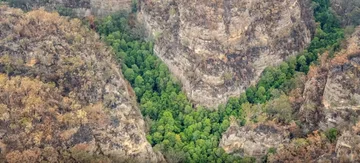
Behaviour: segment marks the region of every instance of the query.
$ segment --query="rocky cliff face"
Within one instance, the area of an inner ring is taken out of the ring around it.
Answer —
[[[0,118],[0,145],[1,151],[0,162],[57,162],[127,162],[131,161],[140,162],[159,162],[163,161],[162,156],[153,151],[145,136],[144,122],[134,99],[134,93],[129,85],[123,78],[120,70],[112,59],[112,53],[99,39],[96,33],[82,26],[79,19],[68,20],[55,13],[48,13],[44,11],[32,11],[25,14],[20,10],[0,6]]]
[[[322,162],[359,162],[360,158],[359,153],[359,141],[360,143],[359,130],[360,124],[358,123],[360,115],[359,106],[359,78],[360,38],[360,27],[357,27],[355,32],[347,41],[347,47],[335,55],[337,56],[329,60],[327,55],[323,54],[320,65],[310,68],[308,75],[308,80],[305,85],[304,95],[303,93],[304,102],[300,110],[300,119],[304,127],[309,131],[316,130],[327,131],[331,128],[336,128],[340,137],[334,142],[330,142],[322,138],[318,138],[313,140],[313,136],[307,138],[306,149],[301,149],[302,147],[295,146],[297,139],[276,154],[274,158],[273,162],[279,162],[288,160],[292,160]],[[309,153],[316,153],[315,157],[306,155],[304,152]]]
[[[358,27],[353,35],[347,41],[347,47],[337,54],[334,59],[322,61],[321,65],[317,67],[313,67],[308,74],[308,80],[304,92],[304,97],[305,101],[300,111],[304,122],[309,122],[310,128],[316,129],[319,128],[325,130],[332,127],[339,127],[343,129],[347,129],[352,125],[354,120],[358,119],[357,115],[360,115],[358,102],[360,99],[359,82],[360,50],[360,28]]]
[[[312,13],[309,1],[305,0],[277,0],[266,2],[258,0],[242,0],[238,1],[226,0],[207,1],[203,0],[194,1],[186,0],[166,0],[160,1],[140,0],[140,17],[156,40],[155,52],[169,67],[172,72],[181,80],[189,98],[198,104],[209,106],[215,106],[226,101],[228,97],[238,95],[244,91],[250,84],[254,84],[265,67],[279,63],[288,56],[294,54],[305,47],[310,41],[313,28]]]
[[[319,65],[311,67],[307,75],[307,80],[304,80],[304,86],[299,110],[294,114],[301,125],[299,126],[292,124],[288,126],[275,125],[268,122],[264,122],[254,125],[258,127],[242,126],[244,127],[231,126],[223,135],[220,145],[227,153],[231,153],[260,158],[265,155],[269,148],[277,148],[277,154],[268,157],[270,162],[358,162],[360,159],[359,153],[360,131],[360,123],[358,123],[360,115],[359,103],[360,57],[360,27],[357,27],[355,32],[347,41],[347,46],[341,51],[336,54],[334,58],[330,58],[327,53],[321,55]],[[329,141],[324,134],[319,132],[326,132],[332,128],[336,128],[338,132],[336,135],[340,136],[337,140]],[[308,134],[306,138],[302,137]]]
[[[347,49],[343,50],[337,57],[332,60],[327,79],[324,92],[324,97],[323,102],[326,108],[333,107],[343,107],[358,106],[360,99],[360,76],[359,72],[360,62],[360,27],[358,27],[356,31],[353,35],[348,41],[348,45]]]
[[[254,158],[260,159],[265,156],[270,148],[277,148],[284,144],[290,143],[288,127],[282,127],[278,125],[269,123],[267,124],[259,124],[251,126],[240,127],[235,125],[236,126],[230,126],[227,131],[223,134],[220,145],[225,151],[225,152],[230,153],[235,155],[256,157]]]

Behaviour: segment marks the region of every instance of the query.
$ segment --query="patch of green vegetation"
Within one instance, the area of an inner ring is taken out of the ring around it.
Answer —
[[[167,159],[174,159],[178,162],[243,162],[254,161],[253,159],[243,158],[243,159],[226,154],[224,150],[218,147],[219,142],[221,135],[230,125],[229,118],[230,114],[229,109],[237,106],[236,115],[240,115],[239,102],[235,101],[228,103],[235,106],[221,106],[217,112],[213,112],[201,107],[194,109],[181,88],[180,84],[172,77],[166,65],[153,54],[153,43],[137,39],[131,35],[132,31],[127,25],[126,14],[123,14],[123,18],[116,19],[117,16],[105,18],[97,25],[99,33],[103,34],[103,39],[110,45],[111,45],[116,53],[116,57],[122,66],[122,70],[125,77],[131,84],[138,98],[143,115],[151,119],[151,125],[150,132],[147,136],[148,141],[157,149],[161,150]]]
[[[241,158],[226,154],[224,150],[218,146],[221,135],[230,125],[229,116],[237,117],[243,126],[245,124],[242,104],[262,104],[282,94],[293,88],[296,82],[295,77],[297,73],[307,73],[309,69],[309,65],[314,63],[318,60],[318,55],[327,50],[338,50],[344,34],[337,20],[329,10],[329,2],[322,0],[314,0],[314,10],[316,21],[319,22],[314,39],[307,50],[276,67],[270,67],[265,70],[258,84],[250,87],[238,98],[230,98],[226,105],[220,105],[217,111],[210,111],[202,107],[194,108],[187,98],[180,85],[171,75],[166,65],[159,60],[154,54],[153,49],[153,43],[144,41],[141,37],[137,36],[131,27],[129,27],[127,19],[128,15],[123,13],[108,17],[101,20],[97,21],[97,29],[107,43],[112,46],[116,53],[116,57],[122,66],[122,70],[126,79],[130,82],[135,91],[143,115],[151,119],[151,126],[147,139],[155,148],[161,150],[167,159],[173,158],[178,162],[254,162],[254,158]],[[287,122],[291,120],[291,112],[288,112],[289,104],[282,108],[286,110],[279,110],[276,105],[277,103],[282,104],[281,100],[268,104],[268,111],[275,117]]]
[[[138,7],[138,1],[136,0],[132,0],[131,9],[131,10],[133,13],[137,12],[137,7],[138,9],[137,5]]]
[[[334,142],[335,142],[339,134],[339,132],[336,128],[332,128],[328,130],[325,132],[325,134],[326,136],[329,141],[333,143]]]

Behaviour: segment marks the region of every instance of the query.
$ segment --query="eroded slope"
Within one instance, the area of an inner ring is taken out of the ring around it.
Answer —
[[[80,21],[76,19],[68,20],[55,13],[48,13],[44,11],[32,11],[25,14],[20,10],[0,6],[0,106],[1,110],[0,131],[0,144],[2,161],[15,162],[37,162],[41,161],[82,162],[96,161],[107,162],[158,162],[163,159],[153,151],[145,136],[144,123],[140,112],[136,105],[132,89],[122,76],[121,72],[112,59],[112,53],[104,44],[100,42],[97,34],[81,25]]]
[[[291,103],[291,107],[284,107],[284,101],[274,106],[285,110],[289,110],[293,117],[294,122],[287,124],[281,123],[273,124],[279,120],[271,116],[271,111],[268,110],[268,105],[279,98],[272,100],[264,105],[259,106],[261,114],[250,114],[245,111],[244,114],[250,118],[264,116],[264,112],[267,118],[262,118],[259,123],[250,124],[240,127],[235,125],[230,127],[223,135],[220,145],[229,153],[238,154],[246,156],[254,156],[259,160],[265,156],[271,149],[273,154],[268,154],[268,162],[358,162],[360,158],[358,154],[360,138],[359,133],[359,119],[360,115],[359,106],[359,85],[360,29],[358,26],[355,33],[347,40],[346,47],[336,54],[334,58],[329,57],[327,52],[320,57],[318,66],[312,65],[302,85],[289,93],[290,98],[286,96]],[[256,112],[257,107],[250,108]],[[294,92],[297,92],[298,96],[294,96]],[[285,114],[281,114],[283,118]]]

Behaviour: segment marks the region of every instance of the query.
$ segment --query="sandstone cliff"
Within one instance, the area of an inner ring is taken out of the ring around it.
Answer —
[[[358,123],[360,115],[359,106],[359,75],[360,39],[360,27],[357,27],[355,32],[347,41],[347,47],[336,54],[334,58],[330,58],[326,52],[320,59],[320,64],[316,66],[312,66],[307,76],[307,80],[303,94],[303,103],[298,113],[298,117],[304,132],[310,132],[318,130],[327,133],[331,130],[336,132],[332,132],[332,137],[329,141],[329,135],[320,134],[317,132],[311,134],[305,139],[293,139],[291,143],[287,144],[274,155],[269,158],[270,162],[285,162],[289,161],[296,162],[356,162],[360,161],[359,148],[360,137],[358,136],[360,123]],[[341,137],[336,139],[336,135]]]
[[[123,78],[120,70],[112,59],[112,52],[100,41],[96,33],[82,26],[80,20],[74,19],[68,20],[55,13],[49,13],[40,10],[23,13],[21,10],[0,6],[0,118],[0,145],[1,151],[0,162],[40,162],[44,161],[53,162],[128,162],[132,161],[139,162],[162,162],[162,156],[153,151],[150,144],[146,140],[142,115],[136,105],[133,90]]]
[[[229,97],[239,95],[251,84],[255,84],[265,67],[279,63],[288,56],[295,54],[302,49],[310,42],[313,29],[312,14],[309,0],[287,0],[283,1],[277,0],[265,2],[258,0],[242,0],[238,1],[226,0],[207,1],[203,0],[194,1],[186,0],[165,0],[161,1],[141,0],[139,17],[145,24],[156,41],[155,52],[169,67],[172,72],[181,80],[188,97],[197,104],[213,107],[226,102]]]
[[[228,153],[238,154],[260,158],[266,155],[267,149],[276,148],[278,153],[269,156],[269,162],[358,162],[360,159],[359,152],[359,148],[360,137],[358,136],[360,129],[360,115],[359,104],[360,58],[360,26],[356,30],[347,41],[345,48],[336,54],[334,58],[329,57],[327,53],[323,54],[320,58],[319,65],[312,65],[307,75],[307,80],[304,81],[304,86],[300,100],[300,108],[294,114],[295,118],[298,122],[298,125],[280,126],[267,121],[253,125],[257,127],[242,126],[244,127],[231,126],[223,135],[220,145]],[[338,139],[329,140],[325,134],[332,128],[336,128]]]
[[[250,126],[240,127],[236,125],[228,127],[228,129],[223,135],[219,146],[223,148],[225,152],[230,153],[235,155],[246,156],[250,156],[259,159],[266,155],[270,148],[277,148],[281,146],[290,142],[289,135],[288,127],[284,127],[274,124],[268,123],[266,124],[258,124]]]
[[[338,53],[337,53],[335,58],[326,61],[326,54],[321,64],[316,67],[312,67],[308,75],[308,80],[305,85],[304,96],[303,94],[305,100],[303,105],[300,110],[302,116],[302,120],[313,129],[320,129],[325,130],[332,127],[336,127],[342,129],[348,129],[358,117],[360,115],[358,102],[360,99],[359,84],[359,68],[360,64],[359,60],[360,54],[360,27],[358,27],[352,36],[347,41],[347,47]]]
[[[356,31],[348,41],[347,49],[341,51],[339,55],[332,60],[329,70],[327,81],[325,86],[323,102],[326,108],[333,107],[349,107],[353,106],[356,107],[359,105],[360,97],[360,76],[359,72],[360,62],[360,27],[358,27]]]

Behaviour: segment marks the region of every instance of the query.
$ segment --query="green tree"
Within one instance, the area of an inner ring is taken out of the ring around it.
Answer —
[[[163,138],[162,134],[158,132],[156,132],[152,135],[153,141],[154,142],[157,144],[160,144],[162,142]]]
[[[155,106],[153,102],[151,101],[147,101],[146,103],[142,105],[142,108],[144,108],[144,114],[150,116],[151,119],[157,119],[158,117],[158,111]]]
[[[280,68],[282,73],[286,74],[290,73],[287,71],[289,70],[289,66],[288,63],[284,62],[282,64],[281,62]]]
[[[223,121],[220,127],[220,131],[221,133],[227,130],[227,129],[230,125],[230,123],[227,119]]]
[[[264,87],[260,86],[257,91],[256,94],[256,98],[255,102],[258,103],[262,103],[266,101],[266,96],[265,92],[266,94],[266,89]]]
[[[255,97],[256,87],[254,86],[250,86],[246,91],[246,95],[249,102],[252,103],[255,101]]]
[[[128,50],[128,46],[125,40],[123,38],[120,42],[119,47],[120,45],[120,47],[123,51],[127,51]]]
[[[124,73],[124,77],[130,81],[130,82],[134,82],[136,75],[134,71],[130,68],[127,68]]]
[[[306,59],[307,58],[303,55],[299,57],[297,61],[299,65],[300,69],[300,71],[305,72],[307,72],[309,67],[308,67]]]
[[[144,80],[139,74],[135,79],[134,87],[135,85],[135,87],[139,87],[140,88],[144,86]]]
[[[293,121],[293,114],[292,116],[293,110],[293,109],[290,102],[288,97],[285,95],[281,95],[280,97],[275,99],[268,102],[265,107],[267,114],[271,116],[271,117],[280,121],[280,122],[289,123],[292,119]]]

